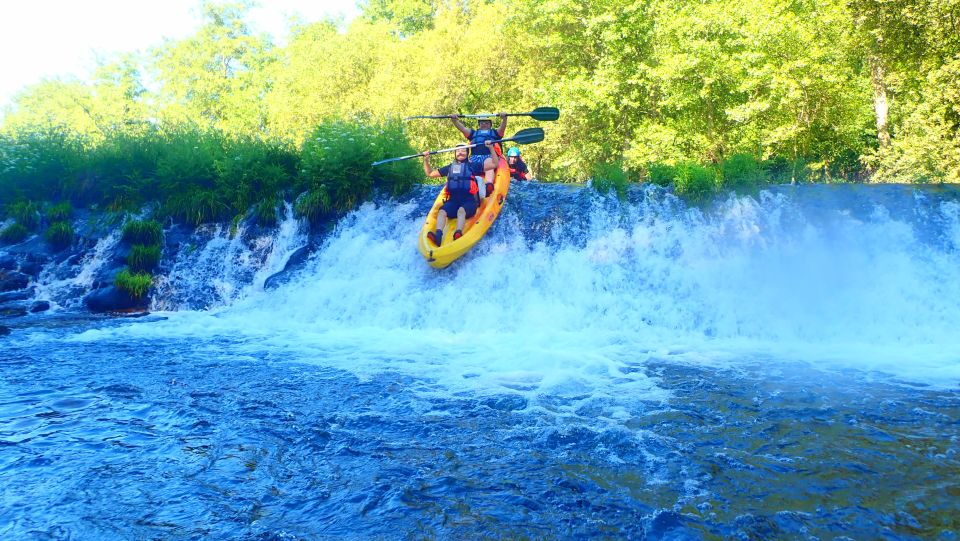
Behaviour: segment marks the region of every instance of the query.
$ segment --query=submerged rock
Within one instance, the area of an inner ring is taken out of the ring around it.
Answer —
[[[22,303],[8,303],[0,305],[0,317],[9,318],[13,318],[25,316],[28,312],[26,304]]]
[[[36,288],[30,288],[22,289],[8,292],[0,293],[0,304],[12,301],[17,301],[29,299],[34,297],[36,293]]]
[[[11,332],[10,328],[2,325],[0,325],[0,336],[6,336],[10,334]]]
[[[93,313],[115,312],[145,311],[149,305],[150,301],[150,297],[146,296],[139,298],[133,298],[126,292],[112,285],[97,289],[88,294],[83,300],[84,305]]]
[[[0,292],[6,292],[25,289],[31,280],[29,275],[14,271],[0,271]]]
[[[17,270],[18,266],[17,260],[12,256],[8,254],[0,254],[0,270],[6,270],[10,271]]]
[[[43,312],[49,310],[51,305],[49,301],[41,300],[43,301],[36,301],[32,303],[29,309],[29,313],[36,313]]]

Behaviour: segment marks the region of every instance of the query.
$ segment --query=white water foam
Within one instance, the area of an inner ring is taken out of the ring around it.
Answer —
[[[70,276],[74,268],[67,263],[45,267],[38,277],[36,282],[37,292],[35,296],[35,300],[48,300],[52,302],[51,308],[55,310],[64,306],[71,307],[79,306],[84,294],[91,289],[97,272],[108,262],[108,257],[121,238],[119,230],[115,229],[108,235],[98,240],[93,249],[86,253],[78,265],[79,269],[75,276]]]
[[[286,204],[284,217],[275,233],[247,239],[242,225],[234,231],[220,225],[201,227],[198,231],[198,247],[183,249],[169,272],[157,276],[156,283],[157,293],[151,309],[155,311],[176,310],[189,310],[202,300],[203,308],[210,309],[227,306],[256,291],[262,291],[265,279],[283,268],[292,253],[306,244],[306,222],[295,218],[292,205]]]
[[[255,294],[219,311],[172,314],[168,322],[125,327],[123,336],[192,337],[202,340],[218,334],[247,342],[253,354],[266,348],[292,360],[326,365],[367,376],[393,370],[435,382],[438,389],[484,393],[516,392],[527,396],[534,408],[540,395],[561,396],[576,402],[622,396],[655,401],[665,398],[653,378],[637,367],[660,361],[735,368],[738,362],[762,359],[812,362],[821,367],[879,372],[911,381],[953,387],[960,379],[960,255],[955,247],[920,242],[911,224],[892,219],[882,206],[865,219],[843,210],[808,218],[787,196],[764,193],[759,198],[731,197],[707,217],[696,209],[676,212],[677,202],[648,199],[642,204],[616,206],[598,196],[584,213],[589,233],[586,242],[563,240],[562,223],[541,242],[528,243],[518,232],[516,219],[507,212],[494,230],[473,251],[445,271],[429,269],[414,247],[422,218],[413,202],[386,207],[367,204],[344,219],[297,279],[275,291]],[[945,239],[957,239],[957,206],[944,203],[940,209]],[[116,331],[90,331],[79,339],[97,340]]]

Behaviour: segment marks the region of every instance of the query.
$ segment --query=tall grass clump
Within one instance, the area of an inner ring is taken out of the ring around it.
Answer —
[[[723,189],[733,190],[740,194],[755,191],[761,186],[767,183],[767,177],[756,158],[747,154],[736,154],[724,161],[721,168],[722,184]]]
[[[128,265],[131,270],[135,272],[149,272],[156,268],[160,260],[161,254],[161,247],[157,244],[152,245],[134,244],[131,248],[131,250],[126,259]]]
[[[47,221],[51,223],[69,220],[73,214],[73,208],[69,201],[65,201],[51,206],[46,210],[46,215]]]
[[[162,236],[162,227],[160,223],[154,220],[134,220],[128,222],[123,226],[122,235],[122,239],[130,244],[157,245],[161,242]]]
[[[621,161],[597,163],[592,169],[590,185],[599,193],[605,195],[611,191],[615,192],[618,198],[625,199],[627,194],[627,189],[629,182]]]
[[[58,249],[62,249],[71,245],[74,239],[74,232],[70,223],[66,221],[59,221],[50,225],[44,234],[45,238],[50,245]]]
[[[408,161],[395,162],[374,168],[370,164],[380,159],[416,153],[407,141],[401,125],[397,122],[378,125],[364,122],[335,120],[320,124],[304,142],[301,153],[301,187],[309,193],[296,205],[301,216],[323,216],[325,207],[335,211],[345,211],[353,208],[361,202],[369,199],[376,191],[395,196],[404,193],[423,176],[416,163]]]
[[[16,244],[26,239],[29,234],[28,229],[19,223],[13,223],[0,230],[0,242],[7,244]]]
[[[711,169],[692,162],[682,162],[676,168],[676,174],[673,185],[675,194],[695,203],[700,203],[706,201],[716,192],[716,173]]]
[[[31,201],[22,201],[8,205],[7,212],[8,216],[12,218],[19,224],[28,230],[34,230],[40,225],[40,210],[38,205]]]
[[[132,272],[128,269],[123,269],[114,277],[114,284],[117,288],[126,292],[133,298],[142,298],[153,285],[153,280],[150,274],[144,273],[136,273]]]

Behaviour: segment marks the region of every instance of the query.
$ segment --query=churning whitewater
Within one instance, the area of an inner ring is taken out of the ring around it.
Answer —
[[[654,392],[654,385],[624,368],[653,358],[714,366],[734,366],[741,358],[813,362],[823,370],[855,368],[939,386],[954,386],[960,377],[960,304],[960,205],[955,192],[902,188],[812,187],[766,191],[754,197],[733,196],[706,210],[691,208],[659,189],[637,190],[624,202],[573,186],[518,185],[513,189],[504,217],[468,258],[440,272],[426,266],[414,248],[430,189],[412,201],[367,204],[344,218],[303,268],[278,289],[234,296],[240,300],[214,311],[168,314],[170,320],[81,335],[80,340],[101,340],[117,334],[140,336],[229,336],[259,347],[281,348],[299,362],[327,364],[366,376],[387,370],[430,375],[449,390],[514,391],[529,394]]]
[[[696,209],[656,188],[631,190],[625,202],[574,186],[522,184],[513,187],[504,214],[473,251],[441,272],[426,266],[414,243],[436,188],[425,187],[410,200],[366,204],[337,222],[326,234],[309,233],[290,211],[275,232],[206,228],[181,238],[167,230],[167,244],[189,244],[163,265],[153,315],[138,320],[71,318],[67,309],[31,320],[1,352],[0,469],[5,475],[0,537],[13,538],[476,539],[953,538],[958,530],[960,381],[960,194],[954,190],[848,186],[782,187]],[[51,270],[43,287],[66,299],[89,280],[115,236],[91,253],[73,279]]]

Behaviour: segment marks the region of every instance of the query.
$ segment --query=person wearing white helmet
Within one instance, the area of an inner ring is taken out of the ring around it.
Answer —
[[[507,118],[506,113],[499,113],[500,122],[497,128],[493,130],[491,118],[482,118],[478,120],[478,128],[474,130],[466,127],[460,120],[458,114],[450,115],[451,120],[455,127],[473,144],[483,144],[489,141],[502,139],[505,133]],[[484,169],[485,184],[481,189],[481,198],[493,193],[494,189],[495,171],[498,160],[490,146],[476,146],[470,157],[470,162],[482,165]]]

